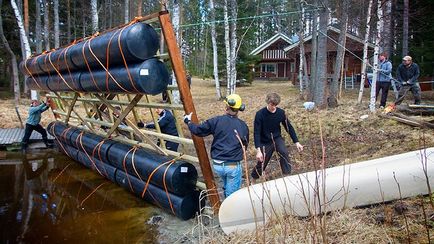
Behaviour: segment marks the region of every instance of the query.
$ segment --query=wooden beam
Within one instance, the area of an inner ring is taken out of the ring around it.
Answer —
[[[132,128],[135,133],[143,140],[147,141],[148,143],[154,147],[154,150],[158,151],[164,155],[166,155],[168,154],[164,151],[157,145],[153,142],[153,140],[148,137],[142,132],[138,129],[136,125],[126,118],[125,119],[126,124]],[[115,111],[115,109],[111,104],[110,105],[106,99],[98,94],[94,94],[97,98],[101,100],[108,108],[114,111]]]
[[[89,127],[90,130],[92,130],[92,127],[79,115],[81,114],[78,114],[72,107],[72,112],[74,112],[74,113],[85,125]],[[56,92],[54,92],[58,98],[60,100],[69,108],[70,106],[68,102],[62,99],[58,93]]]
[[[107,137],[110,137],[112,133],[113,133],[126,117],[132,110],[137,103],[143,96],[144,95],[139,94],[137,95],[136,95],[127,107],[121,114],[118,113],[114,107],[113,109],[113,113],[115,113],[118,117],[115,121],[113,126],[111,128],[107,134]]]
[[[180,51],[176,39],[172,24],[168,13],[162,13],[159,17],[161,27],[171,60],[173,71],[174,71],[184,108],[185,113],[188,114],[192,111],[192,121],[198,124],[197,114],[193,103],[184,68]],[[216,214],[220,206],[220,200],[208,156],[203,138],[192,135],[192,137],[199,160],[200,167],[208,190],[209,190],[209,200]]]
[[[68,108],[67,115],[65,121],[66,124],[68,124],[69,118],[71,114],[73,107],[74,107],[76,102],[79,95],[80,94],[76,92],[74,95],[74,97],[69,107]]]
[[[151,108],[165,108],[175,110],[184,110],[183,106],[178,104],[172,104],[152,103],[137,103],[136,107]],[[76,100],[84,102],[95,103],[100,102],[100,100],[93,98],[89,98],[81,97]],[[127,101],[108,100],[108,104],[109,103],[113,105],[127,105],[130,103]],[[61,96],[62,99],[67,100],[71,100],[74,98],[71,96]],[[48,97],[57,98],[56,96],[48,95],[46,96]]]

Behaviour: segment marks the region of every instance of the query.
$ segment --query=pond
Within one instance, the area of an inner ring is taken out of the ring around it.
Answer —
[[[171,229],[179,229],[178,226],[186,227],[188,222],[179,220],[172,216],[136,197],[115,184],[105,179],[96,173],[80,165],[68,157],[54,150],[47,150],[43,151],[36,151],[26,154],[7,152],[6,159],[0,160],[0,239],[2,243],[132,243],[153,243],[158,242],[159,225],[154,223],[156,218],[160,222],[168,221]],[[168,228],[166,223],[164,228]]]

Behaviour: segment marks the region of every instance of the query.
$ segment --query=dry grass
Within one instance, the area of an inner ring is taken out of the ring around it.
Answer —
[[[296,130],[301,143],[305,145],[305,152],[297,153],[288,135],[284,133],[290,151],[294,173],[305,172],[313,169],[314,162],[319,162],[322,150],[319,131],[320,124],[323,132],[326,154],[326,167],[397,154],[421,148],[434,146],[434,134],[432,130],[411,127],[395,121],[385,119],[368,111],[368,92],[365,92],[364,102],[361,106],[356,104],[357,90],[347,91],[336,109],[309,112],[305,111],[302,105],[304,101],[299,101],[297,89],[288,83],[276,83],[256,82],[252,85],[237,88],[237,92],[242,98],[247,107],[246,111],[240,113],[240,118],[246,121],[250,129],[251,139],[247,157],[251,168],[255,164],[253,142],[253,121],[256,111],[265,106],[265,95],[270,92],[278,92],[282,98],[280,107],[284,109]],[[408,209],[405,215],[396,212],[394,203],[362,209],[345,210],[324,216],[327,222],[326,239],[321,235],[320,217],[300,219],[289,216],[284,217],[284,221],[276,221],[258,231],[260,240],[256,240],[255,233],[239,233],[228,236],[224,235],[214,222],[206,225],[199,221],[198,227],[194,229],[194,236],[200,236],[201,242],[212,243],[252,243],[256,242],[275,243],[321,242],[338,243],[378,243],[405,242],[409,240],[419,243],[428,243],[427,231],[433,238],[434,211],[425,198],[408,200],[404,202]],[[214,83],[193,78],[192,93],[199,120],[203,120],[223,113],[224,106],[222,102],[216,100]],[[9,128],[18,127],[19,123],[12,100],[1,100],[0,115],[0,128]],[[267,169],[268,175],[279,175],[280,170],[274,156]],[[19,109],[25,123],[29,100],[22,100]],[[423,93],[423,101],[434,105],[434,92]],[[45,112],[41,123],[46,126],[54,118],[51,112]],[[145,121],[149,119],[149,112],[143,109],[141,113]],[[206,137],[205,141],[208,149],[213,137]],[[409,233],[407,234],[405,219],[407,219]],[[366,113],[367,119],[359,118]],[[185,135],[189,134],[184,126]],[[156,95],[155,100],[160,99]],[[393,100],[391,95],[389,101]]]

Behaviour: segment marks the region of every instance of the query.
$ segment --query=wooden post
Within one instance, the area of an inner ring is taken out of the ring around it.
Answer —
[[[192,99],[186,76],[185,70],[182,61],[182,59],[168,12],[162,10],[159,17],[161,27],[169,54],[171,58],[172,67],[174,71],[182,101],[184,106],[184,110],[186,114],[192,113],[192,122],[198,123],[197,114]],[[199,160],[202,173],[204,177],[205,183],[209,192],[208,196],[215,213],[217,213],[221,204],[214,179],[209,160],[206,150],[203,138],[192,135],[192,137]]]

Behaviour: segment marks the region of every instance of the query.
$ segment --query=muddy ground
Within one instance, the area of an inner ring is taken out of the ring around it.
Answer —
[[[286,112],[299,137],[300,141],[305,147],[304,152],[298,153],[289,136],[285,134],[286,141],[290,150],[294,173],[304,172],[314,169],[317,164],[322,161],[322,144],[325,149],[325,163],[327,167],[402,153],[426,147],[434,147],[434,130],[410,126],[379,116],[382,112],[371,113],[368,108],[368,101],[369,91],[365,91],[362,105],[357,104],[358,89],[344,91],[338,107],[334,109],[307,111],[303,108],[304,101],[299,99],[298,89],[287,82],[280,82],[272,83],[256,81],[252,85],[239,87],[235,90],[242,98],[246,106],[246,111],[240,113],[240,118],[246,121],[250,129],[251,135],[251,142],[248,152],[248,162],[252,168],[255,163],[255,153],[253,143],[253,120],[256,111],[265,106],[265,95],[270,92],[276,92],[281,95],[282,101],[280,105]],[[329,219],[329,225],[344,227],[327,229],[330,242],[366,242],[371,243],[406,242],[410,239],[414,242],[428,243],[430,238],[433,242],[434,210],[429,201],[429,197],[412,199],[401,202],[350,211],[338,214]],[[223,114],[224,104],[216,99],[215,85],[210,80],[193,79],[192,86],[192,93],[199,120],[204,120],[213,116]],[[14,108],[13,99],[1,100],[0,115],[0,128],[11,128],[20,126]],[[257,240],[251,234],[227,237],[218,232],[203,231],[202,241],[218,243],[222,241],[236,240],[241,242]],[[278,177],[280,172],[277,162],[271,162],[267,169],[270,178]],[[424,92],[422,97],[423,103],[434,104],[434,91]],[[23,99],[19,107],[20,113],[24,121],[27,116],[27,111],[28,100]],[[54,119],[51,113],[46,112],[42,122],[45,126]],[[411,116],[420,120],[433,121],[434,116]],[[306,235],[306,238],[292,239],[294,241],[310,242],[313,235]],[[295,220],[303,222],[299,225],[292,223],[294,229],[297,225],[302,229],[309,225],[301,220]],[[212,138],[208,136],[205,140],[209,148]],[[411,94],[403,103],[412,103]],[[355,221],[359,224],[345,224],[345,221]],[[210,237],[215,235],[222,239],[216,241]],[[191,240],[197,241],[198,234],[194,234]],[[271,228],[270,236],[277,230]],[[392,102],[392,93],[387,100]],[[189,134],[184,126],[186,136]],[[403,205],[404,211],[400,210]],[[322,240],[319,236],[317,241]],[[180,239],[164,238],[175,240]],[[293,236],[297,236],[294,231]]]

